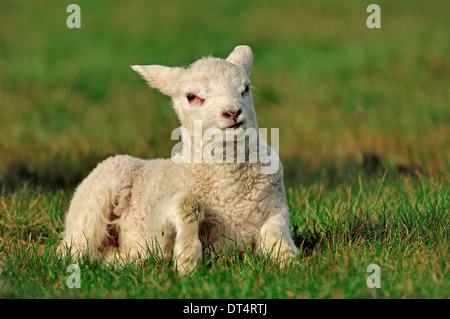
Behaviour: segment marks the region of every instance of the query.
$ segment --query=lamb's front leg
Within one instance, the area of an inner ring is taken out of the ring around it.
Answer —
[[[262,253],[270,255],[272,259],[278,262],[282,265],[284,265],[294,257],[298,251],[291,237],[289,226],[289,213],[287,207],[283,207],[277,211],[272,213],[262,226],[259,233],[260,237],[257,241],[257,253]]]
[[[202,246],[198,234],[199,224],[203,217],[204,213],[204,209],[203,204],[189,193],[179,194],[174,198],[175,209],[171,219],[176,231],[173,253],[173,257],[176,269],[183,274],[188,274],[193,272],[202,261]]]

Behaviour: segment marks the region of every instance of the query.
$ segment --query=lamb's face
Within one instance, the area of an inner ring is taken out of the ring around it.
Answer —
[[[253,103],[253,99],[250,90],[250,81],[244,69],[228,61],[215,58],[205,58],[196,62],[189,68],[184,71],[180,81],[180,85],[177,94],[173,97],[173,105],[178,115],[182,125],[190,130],[194,128],[194,121],[201,120],[203,130],[211,128],[217,128],[222,130],[253,127],[257,128],[256,118]]]
[[[253,57],[251,50],[248,46],[237,46],[226,60],[217,58],[203,58],[192,64],[189,68],[167,67],[158,65],[142,66],[132,66],[151,86],[157,88],[163,93],[170,96],[173,102],[173,106],[183,127],[194,132],[194,121],[201,121],[202,130],[216,128],[223,131],[241,128],[246,129],[251,127],[257,129],[257,124],[250,87],[249,75]]]

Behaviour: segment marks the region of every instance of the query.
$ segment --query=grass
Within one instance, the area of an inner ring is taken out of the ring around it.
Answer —
[[[0,229],[2,233],[0,263],[2,269],[0,291],[1,297],[76,298],[450,298],[449,263],[450,187],[441,181],[413,181],[408,178],[391,181],[380,179],[377,183],[360,181],[355,189],[343,186],[328,192],[318,185],[288,189],[288,203],[292,212],[292,222],[295,239],[301,250],[295,262],[281,270],[269,259],[255,257],[248,251],[243,259],[234,253],[209,255],[197,273],[191,277],[181,277],[172,271],[172,265],[156,257],[142,260],[139,265],[128,264],[122,269],[107,268],[99,262],[86,259],[77,261],[61,260],[56,257],[57,236],[69,197],[66,193],[24,189],[1,198],[2,215]],[[66,285],[68,265],[75,262],[81,266],[81,289],[69,289]],[[368,289],[366,267],[371,264],[378,264],[381,269],[381,289]]]
[[[449,298],[450,146],[450,91],[450,44],[446,17],[450,4],[445,2],[405,1],[378,1],[382,11],[382,29],[370,30],[365,25],[367,1],[343,2],[335,1],[229,1],[222,3],[198,0],[173,4],[141,0],[127,3],[79,0],[82,11],[82,30],[70,30],[65,26],[67,1],[32,2],[5,0],[0,3],[0,251],[0,298]],[[152,91],[129,69],[130,64],[156,63],[170,65],[183,65],[205,55],[226,56],[236,44],[251,44],[255,54],[252,76],[253,94],[260,127],[280,127],[280,155],[285,168],[285,181],[293,233],[300,252],[294,264],[280,270],[269,260],[248,254],[242,259],[234,253],[205,257],[204,264],[193,277],[178,277],[167,262],[153,257],[122,269],[106,269],[98,261],[76,260],[81,269],[81,289],[69,289],[66,285],[68,265],[74,261],[56,259],[57,240],[74,187],[99,161],[112,154],[125,153],[144,158],[167,157],[174,144],[168,137],[178,123],[166,97]],[[381,267],[381,289],[368,289],[366,267],[374,262]]]

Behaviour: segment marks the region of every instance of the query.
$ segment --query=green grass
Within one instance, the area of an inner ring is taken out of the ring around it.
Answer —
[[[288,203],[292,212],[292,222],[295,239],[302,250],[296,260],[286,268],[280,269],[270,260],[263,257],[257,258],[248,251],[243,258],[234,253],[219,253],[204,258],[204,265],[191,277],[180,277],[173,271],[170,263],[155,257],[140,261],[139,265],[129,264],[119,269],[105,267],[100,261],[58,259],[56,255],[57,237],[69,198],[66,193],[24,189],[1,198],[0,230],[2,234],[0,262],[0,297],[75,298],[446,298],[450,298],[449,261],[450,187],[441,181],[415,181],[407,180],[387,181],[381,178],[377,183],[360,181],[354,188],[344,186],[328,192],[320,186],[288,188]],[[70,263],[78,263],[81,271],[81,289],[69,289],[65,283],[69,275],[66,271]],[[381,289],[368,289],[366,267],[371,264],[378,264],[381,269]]]
[[[377,1],[382,11],[382,29],[370,30],[365,26],[367,1],[227,1],[222,3],[200,0],[179,3],[146,1],[119,2],[78,0],[82,13],[82,30],[69,30],[66,26],[68,1],[29,1],[3,0],[0,7],[0,298],[339,298],[449,298],[450,126],[450,41],[447,22],[450,3],[443,1]],[[255,55],[252,77],[253,94],[260,127],[280,127],[280,155],[285,168],[285,180],[294,238],[301,251],[294,264],[280,270],[269,260],[256,258],[250,252],[242,259],[232,253],[205,257],[204,264],[193,277],[180,277],[172,271],[172,265],[155,257],[120,270],[104,268],[100,262],[80,260],[82,289],[67,289],[67,266],[73,261],[56,259],[56,248],[64,217],[74,188],[99,161],[112,154],[125,153],[144,158],[168,157],[174,144],[169,135],[179,123],[166,97],[150,89],[128,66],[134,64],[185,65],[204,55],[226,56],[237,44],[250,44]],[[381,267],[381,289],[368,289],[366,267],[373,262]],[[369,153],[380,161],[373,167],[364,163]],[[413,169],[405,174],[398,174],[400,164]]]

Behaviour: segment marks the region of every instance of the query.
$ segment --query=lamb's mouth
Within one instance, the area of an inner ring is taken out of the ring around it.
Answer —
[[[236,129],[242,127],[244,125],[244,121],[240,121],[242,122],[237,122],[234,124],[226,128],[228,128]]]

